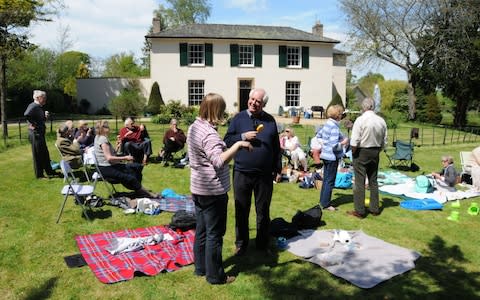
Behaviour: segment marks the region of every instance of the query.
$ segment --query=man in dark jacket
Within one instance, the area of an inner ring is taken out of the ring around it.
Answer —
[[[237,114],[231,121],[224,139],[228,147],[241,140],[249,140],[253,147],[253,151],[240,150],[235,157],[233,176],[233,181],[235,204],[236,228],[236,255],[242,255],[246,252],[249,240],[249,226],[248,222],[251,203],[252,191],[255,199],[256,215],[256,249],[268,251],[270,216],[269,212],[273,188],[273,181],[281,171],[281,153],[279,140],[275,118],[262,110],[269,98],[264,89],[256,88],[250,91],[247,109]]]
[[[24,115],[28,121],[29,131],[29,140],[32,146],[32,152],[34,167],[34,171],[36,178],[44,178],[43,172],[45,171],[49,177],[57,175],[52,169],[50,161],[50,157],[45,138],[46,126],[45,124],[48,117],[48,112],[43,109],[47,99],[45,91],[35,90],[33,94],[33,102],[29,104],[24,113]]]

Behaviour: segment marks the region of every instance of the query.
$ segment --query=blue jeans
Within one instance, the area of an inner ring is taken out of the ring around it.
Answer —
[[[222,252],[223,242],[223,237],[226,231],[227,212],[228,194],[212,196],[203,196],[193,194],[192,197],[195,204],[196,218],[196,229],[194,247],[195,269],[195,274],[201,276],[206,274],[206,280],[212,284],[221,284],[225,283],[226,277],[223,266]]]
[[[335,183],[338,165],[338,160],[333,161],[327,160],[323,160],[323,183],[322,188],[320,194],[320,204],[322,208],[325,208],[331,206],[331,199],[332,193]]]

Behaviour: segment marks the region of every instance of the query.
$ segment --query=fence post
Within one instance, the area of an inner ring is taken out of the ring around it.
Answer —
[[[18,123],[19,137],[19,138],[20,143],[22,139],[21,132],[21,121],[19,118]]]
[[[432,136],[433,134],[432,141],[432,145],[435,145],[435,126],[433,126],[432,129]]]
[[[454,132],[455,132],[454,128],[450,129],[452,130],[451,133],[451,144],[453,144],[453,140]]]
[[[443,145],[447,144],[446,143],[447,128],[445,125],[445,128],[443,140]]]

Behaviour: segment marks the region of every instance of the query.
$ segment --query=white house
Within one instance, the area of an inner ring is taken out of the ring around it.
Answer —
[[[152,44],[150,57],[151,69],[150,78],[139,79],[144,93],[147,99],[153,83],[157,81],[164,101],[178,100],[187,105],[198,105],[205,94],[211,92],[219,93],[226,99],[228,112],[237,112],[245,108],[249,90],[254,87],[263,87],[271,97],[265,111],[276,114],[281,106],[293,106],[307,108],[314,106],[326,106],[337,92],[345,102],[346,88],[346,60],[347,54],[333,48],[339,41],[323,36],[323,25],[317,22],[310,33],[289,27],[245,25],[199,24],[186,25],[161,31],[160,21],[153,19],[154,33],[146,37]],[[103,106],[124,87],[128,80],[107,78],[97,79],[77,79],[78,99],[87,99],[91,104],[90,111],[93,112]]]

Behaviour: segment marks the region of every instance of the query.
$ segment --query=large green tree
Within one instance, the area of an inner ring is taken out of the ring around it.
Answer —
[[[417,41],[425,34],[431,25],[431,17],[438,9],[438,2],[444,0],[340,0],[341,7],[350,26],[350,36],[353,42],[352,46],[356,53],[359,60],[364,61],[374,61],[379,59],[397,66],[406,72],[408,80],[409,112],[409,118],[414,120],[416,112],[416,100],[415,89],[418,84],[417,69],[424,63],[424,55],[418,48]]]
[[[131,53],[121,53],[119,54],[115,54],[109,57],[105,60],[104,67],[105,67],[102,76],[107,77],[123,77],[134,78],[145,75],[141,66],[136,63],[134,55]]]
[[[32,22],[43,21],[49,21],[49,17],[60,7],[56,5],[61,5],[61,1],[55,0],[45,0],[41,1],[31,0],[0,0],[0,93],[1,119],[3,126],[3,136],[7,138],[8,134],[6,123],[7,118],[6,111],[7,84],[6,80],[7,60],[16,57],[25,49],[31,48],[35,46],[28,41],[28,28]]]
[[[420,84],[425,93],[433,93],[436,88],[441,88],[444,95],[455,101],[454,120],[454,125],[459,127],[467,125],[467,112],[470,106],[480,100],[480,2],[476,0],[444,0],[441,7],[432,17],[432,25],[424,36],[417,43],[424,54],[425,60],[423,65],[418,71],[418,77],[422,79]]]
[[[154,10],[153,15],[160,23],[160,29],[163,30],[180,25],[189,24],[205,23],[210,16],[211,8],[210,0],[166,0],[167,6],[160,4],[158,9]],[[149,71],[150,65],[150,57],[151,43],[147,38],[144,43],[144,47],[142,49],[143,53],[142,64],[145,69]],[[154,29],[151,24],[147,35],[151,35]]]

